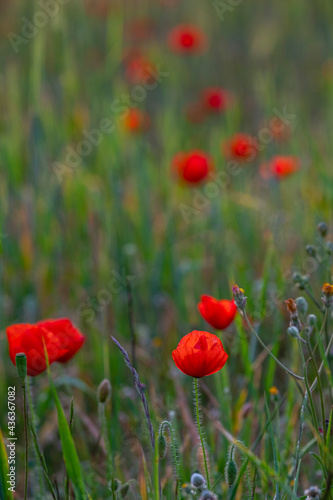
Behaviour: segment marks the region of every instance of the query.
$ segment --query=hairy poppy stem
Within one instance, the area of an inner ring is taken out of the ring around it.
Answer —
[[[25,379],[22,379],[23,402],[24,422],[25,445],[25,475],[24,496],[24,500],[28,499],[27,498],[28,475],[28,437],[27,420],[28,422],[27,415],[26,393],[26,386]]]
[[[205,447],[203,435],[201,427],[200,419],[199,402],[199,398],[198,379],[194,378],[195,395],[196,411],[196,417],[199,434],[202,448],[204,462],[205,468],[206,478],[207,482],[208,490],[210,490],[210,481],[209,477],[207,460]]]
[[[298,380],[304,380],[304,377],[298,375],[288,368],[275,357],[275,356],[266,345],[259,336],[258,334],[253,327],[247,316],[244,308],[241,308],[241,311],[245,320],[251,331],[256,337],[259,342],[262,346],[277,363],[283,370],[293,377]]]

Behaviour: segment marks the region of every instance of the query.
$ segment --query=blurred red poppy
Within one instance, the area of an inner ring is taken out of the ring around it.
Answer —
[[[6,329],[9,346],[9,354],[11,361],[15,364],[15,356],[19,353],[25,353],[27,358],[27,373],[31,376],[35,376],[45,371],[46,367],[43,338],[47,349],[50,364],[56,361],[63,363],[69,361],[81,347],[87,338],[75,327],[68,318],[54,320],[51,319],[33,324],[17,324],[10,326]]]
[[[145,111],[138,109],[134,108],[130,108],[128,113],[124,120],[124,126],[126,131],[133,133],[137,133],[142,132],[146,130],[150,127],[150,119],[149,115]]]
[[[156,68],[147,57],[142,54],[137,50],[132,50],[125,55],[125,74],[126,78],[130,83],[135,84],[141,84],[148,79],[152,77],[152,73],[155,72]]]
[[[267,179],[273,177],[278,178],[282,178],[287,177],[298,171],[300,168],[300,163],[299,158],[292,156],[274,156],[269,162],[261,165],[260,169],[260,173],[262,177]]]
[[[212,113],[218,113],[222,112],[226,110],[230,104],[232,99],[231,94],[227,91],[221,88],[217,87],[206,88],[202,93],[201,98],[203,106],[207,112]]]
[[[249,135],[241,133],[237,133],[224,143],[223,147],[224,153],[227,158],[233,159],[238,161],[249,162],[255,159],[258,153],[258,145],[257,140],[253,137]]]
[[[219,300],[207,295],[201,295],[201,301],[198,305],[199,311],[205,320],[215,329],[222,330],[228,327],[233,321],[237,312],[237,307],[234,300]]]
[[[213,164],[212,160],[210,156],[204,152],[200,150],[194,150],[187,153],[181,152],[176,155],[172,161],[172,165],[174,170],[180,179],[186,182],[195,184],[200,182],[204,180],[207,176],[213,169]]]
[[[178,53],[201,53],[206,49],[208,44],[207,39],[205,34],[198,26],[189,24],[181,24],[172,29],[169,33],[168,38],[168,45],[171,50]]]
[[[200,378],[214,374],[224,366],[228,358],[228,354],[224,350],[221,340],[217,336],[207,332],[195,330],[183,337],[179,343],[177,349],[173,350],[172,357],[177,367],[185,374],[195,378]]]

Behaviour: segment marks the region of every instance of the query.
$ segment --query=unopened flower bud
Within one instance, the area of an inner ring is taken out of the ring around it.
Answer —
[[[313,245],[307,245],[305,249],[306,249],[306,252],[309,256],[314,257],[316,256],[317,252],[317,250],[315,246]]]
[[[101,403],[105,403],[109,398],[111,394],[111,385],[109,380],[108,379],[104,379],[100,384],[98,388],[97,395],[98,393],[98,401]]]
[[[200,500],[216,500],[217,498],[217,496],[210,491],[209,490],[205,490],[201,495],[199,499]]]
[[[19,375],[22,381],[24,381],[27,375],[27,361],[26,354],[24,353],[17,353],[15,359],[16,367]]]
[[[191,477],[191,484],[193,487],[198,489],[203,488],[207,485],[206,484],[204,477],[200,474],[198,473],[194,473]]]
[[[317,229],[319,233],[322,237],[324,237],[326,236],[328,231],[328,227],[326,223],[325,222],[321,222],[317,225]]]
[[[297,338],[299,337],[299,330],[294,326],[292,326],[287,329],[287,333],[292,337]]]
[[[311,328],[312,326],[312,328],[316,326],[317,322],[317,316],[313,314],[309,314],[311,315],[308,315],[307,319],[307,323]]]
[[[244,290],[236,285],[234,285],[232,290],[233,294],[233,297],[236,304],[239,309],[244,309],[246,305],[247,301],[247,297],[245,297]]]
[[[309,282],[309,276],[307,275],[300,275],[300,273],[296,272],[293,275],[293,281],[297,284],[298,284],[299,289],[303,290],[304,289],[308,286]]]
[[[327,241],[326,245],[326,249],[328,254],[331,255],[333,254],[333,242],[329,241]]]
[[[319,500],[321,495],[321,493],[320,489],[316,486],[309,486],[311,487],[304,492],[307,496],[306,500]]]
[[[225,478],[227,483],[229,487],[233,484],[236,478],[237,474],[237,465],[235,461],[234,461],[232,457],[230,457],[225,467]]]
[[[297,309],[300,313],[305,315],[307,313],[308,309],[308,304],[305,298],[303,297],[298,297],[295,302],[296,302]]]
[[[158,451],[159,457],[160,459],[164,459],[166,455],[167,449],[167,445],[166,440],[163,434],[161,432],[158,437]]]

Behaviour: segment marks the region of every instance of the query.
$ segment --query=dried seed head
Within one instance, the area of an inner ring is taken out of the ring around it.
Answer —
[[[296,303],[292,298],[285,300],[286,306],[288,311],[291,315],[297,313],[297,307]]]
[[[104,379],[100,384],[98,388],[97,394],[98,396],[98,401],[101,403],[105,403],[109,398],[111,394],[111,390],[112,390],[110,382],[108,379]]]
[[[198,489],[206,487],[206,483],[204,478],[201,474],[197,473],[193,473],[191,477],[191,484],[193,487]]]
[[[325,222],[321,222],[317,225],[317,229],[319,233],[322,237],[325,237],[327,235],[328,231],[328,227],[326,223]]]
[[[298,311],[302,314],[306,314],[308,310],[308,304],[305,298],[303,297],[298,297],[295,302],[296,302],[296,306]]]

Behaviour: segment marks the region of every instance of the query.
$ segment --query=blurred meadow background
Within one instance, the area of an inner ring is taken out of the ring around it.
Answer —
[[[201,318],[197,306],[202,294],[231,300],[234,282],[243,288],[248,298],[247,311],[256,330],[275,355],[298,373],[302,368],[296,340],[287,334],[288,316],[284,301],[302,294],[293,283],[293,273],[308,274],[314,296],[320,301],[320,287],[331,278],[330,259],[316,260],[305,252],[306,244],[325,245],[315,226],[324,220],[330,229],[333,200],[333,37],[331,25],[333,4],[324,0],[283,2],[152,0],[76,0],[48,2],[27,0],[0,0],[0,206],[0,305],[1,321],[0,344],[0,426],[6,439],[8,386],[17,385],[17,498],[23,498],[24,442],[19,378],[9,356],[5,327],[14,323],[32,323],[47,318],[69,317],[87,337],[86,343],[69,365],[52,365],[52,376],[67,417],[74,397],[75,421],[73,433],[87,491],[92,499],[113,498],[107,475],[107,449],[101,437],[96,391],[102,379],[109,378],[113,393],[106,407],[108,438],[114,464],[114,477],[124,484],[133,479],[126,498],[152,499],[148,476],[153,476],[153,453],[133,378],[109,335],[113,335],[132,355],[146,394],[155,432],[164,419],[171,421],[178,445],[182,483],[189,484],[192,472],[202,471],[193,410],[192,381],[175,368],[171,355],[182,336],[195,329],[217,333]],[[221,373],[201,380],[203,419],[213,478],[218,481],[226,465],[229,444],[216,422],[251,449],[268,419],[266,403],[274,417],[253,452],[273,469],[278,454],[279,477],[292,490],[302,397],[295,384],[262,349],[239,315],[225,331],[218,333],[230,358]],[[64,498],[63,481],[66,473],[52,395],[46,374],[30,379],[39,439],[51,475],[59,486],[59,498]],[[195,184],[179,182],[171,164],[177,153],[195,150],[201,150],[211,156],[217,180]],[[292,499],[282,488],[279,495],[267,476],[258,472],[253,497],[243,477],[236,488],[229,488],[222,476],[214,491],[218,498]],[[184,54],[170,47],[170,32],[178,25],[195,25],[207,39],[202,51]],[[237,132],[256,137],[260,146],[252,161],[231,164],[222,145]],[[305,489],[321,482],[321,466],[307,451],[316,451],[316,441],[303,452],[295,498],[306,498]],[[264,176],[262,167],[275,155],[298,157],[300,168],[291,176]],[[230,95],[230,104],[220,112],[203,112],[197,101],[208,88],[224,88]],[[29,460],[30,499],[50,498],[31,445]],[[173,465],[169,454],[160,464],[161,498],[176,499]],[[285,135],[274,138],[266,129],[273,118],[285,119]],[[306,413],[301,448],[307,447],[314,435]],[[326,388],[325,403],[329,419],[333,390]],[[309,312],[317,312],[309,299]],[[254,465],[248,473],[253,482]],[[131,116],[134,108],[143,114]]]

